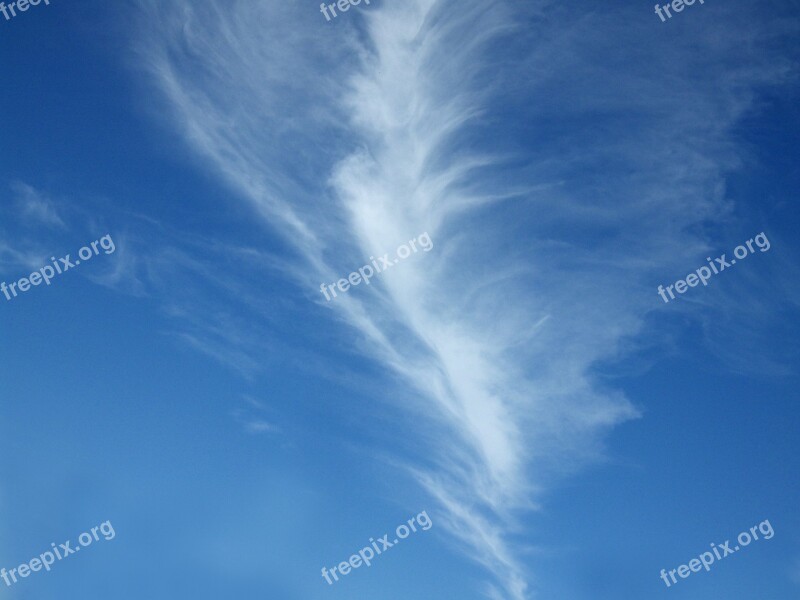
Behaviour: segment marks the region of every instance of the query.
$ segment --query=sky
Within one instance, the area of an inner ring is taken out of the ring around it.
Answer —
[[[0,300],[0,568],[19,571],[14,582],[0,581],[0,600],[275,598],[280,600],[427,599],[492,600],[791,599],[800,596],[799,306],[798,1],[698,1],[662,21],[651,2],[367,0],[327,20],[317,3],[298,0],[133,0],[118,2],[50,0],[0,20],[0,151],[0,284],[17,286]],[[327,572],[413,518],[431,523],[329,584]],[[753,527],[764,537],[673,583],[668,573]],[[742,259],[681,293],[676,281],[753,241]],[[81,550],[41,571],[30,562],[68,539]],[[78,537],[103,523],[102,534],[84,547]],[[658,291],[672,285],[677,293],[666,303]]]

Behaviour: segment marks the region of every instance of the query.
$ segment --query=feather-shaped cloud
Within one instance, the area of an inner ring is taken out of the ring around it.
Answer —
[[[311,7],[282,2],[197,3],[176,0],[167,8],[154,2],[141,2],[151,17],[139,53],[166,101],[168,120],[178,125],[191,149],[239,194],[294,256],[293,275],[314,299],[320,281],[332,281],[368,256],[394,247],[427,230],[437,246],[426,258],[387,272],[378,285],[364,286],[329,305],[369,344],[369,355],[401,376],[423,399],[408,409],[434,416],[428,431],[419,432],[426,450],[407,460],[409,470],[439,502],[450,530],[493,575],[486,594],[493,598],[525,599],[530,575],[511,540],[519,510],[535,507],[551,480],[600,455],[602,433],[639,413],[624,396],[601,385],[591,371],[598,361],[616,358],[624,341],[641,331],[645,317],[659,302],[653,291],[654,274],[693,264],[709,247],[700,225],[710,219],[727,219],[723,176],[742,159],[730,128],[751,106],[754,87],[785,80],[787,67],[766,54],[747,66],[730,65],[741,35],[748,35],[741,16],[722,8],[728,31],[694,38],[695,47],[677,47],[647,15],[639,21],[630,8],[574,15],[565,6],[542,2],[530,7],[501,2],[414,0],[382,3],[329,27]],[[687,59],[697,63],[690,72],[679,67]]]

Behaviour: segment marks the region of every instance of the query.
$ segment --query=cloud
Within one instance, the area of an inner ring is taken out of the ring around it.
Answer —
[[[278,431],[277,427],[265,421],[259,420],[252,421],[245,422],[245,428],[248,433],[255,434],[267,432],[274,432]]]
[[[757,39],[753,19],[726,7],[716,13],[713,34],[694,26],[692,46],[653,36],[653,24],[635,20],[626,8],[576,15],[559,4],[482,3],[409,0],[352,12],[333,29],[300,4],[243,2],[231,5],[177,1],[166,10],[154,2],[141,2],[146,17],[138,52],[188,145],[257,214],[296,266],[286,272],[309,291],[427,230],[435,250],[326,305],[356,333],[360,350],[401,378],[419,399],[406,409],[427,418],[403,460],[408,471],[440,503],[449,532],[487,572],[487,597],[520,600],[529,596],[531,574],[510,540],[519,532],[518,514],[537,507],[555,480],[602,456],[602,438],[611,428],[640,414],[625,396],[601,384],[592,371],[599,362],[617,360],[627,341],[642,332],[647,315],[659,304],[654,282],[665,272],[684,269],[712,246],[702,224],[732,219],[723,179],[744,160],[731,129],[753,105],[759,87],[788,81],[787,62],[765,50],[742,55]]]
[[[44,253],[39,248],[33,248],[17,249],[7,244],[3,241],[0,241],[0,266],[4,271],[22,267],[30,271],[37,270],[42,266]]]
[[[208,356],[228,366],[237,371],[244,377],[249,379],[258,371],[259,365],[249,354],[241,350],[239,345],[230,342],[233,336],[223,334],[215,337],[204,335],[198,332],[192,333],[180,331],[172,334],[199,352]]]
[[[44,193],[25,183],[21,182],[13,182],[10,187],[15,194],[17,204],[21,217],[29,223],[34,222],[50,227],[57,228],[63,228],[67,227],[59,214],[54,202]]]
[[[267,412],[267,407],[261,402],[248,395],[242,396],[248,407],[236,409],[233,413],[234,418],[241,424],[247,433],[251,434],[272,433],[276,433],[280,432],[280,428],[265,419],[262,415]]]
[[[114,233],[113,238],[115,245],[115,250],[110,256],[110,260],[105,261],[106,268],[102,270],[96,270],[86,273],[87,278],[94,283],[122,292],[141,297],[146,295],[147,285],[142,279],[140,268],[143,263],[150,263],[152,257],[145,251],[141,251],[137,254],[134,250],[134,240],[126,234],[118,234]]]

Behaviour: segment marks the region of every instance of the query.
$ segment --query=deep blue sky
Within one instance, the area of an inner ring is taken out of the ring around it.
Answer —
[[[789,600],[800,595],[800,411],[798,407],[798,142],[797,19],[785,3],[706,0],[662,25],[647,2],[618,7],[576,1],[530,7],[444,3],[416,34],[431,44],[409,44],[431,81],[406,72],[405,47],[386,42],[433,3],[416,0],[405,10],[375,0],[326,24],[314,3],[203,3],[190,20],[177,0],[161,13],[148,4],[50,1],[1,24],[0,280],[10,282],[109,233],[118,247],[0,306],[0,567],[12,568],[108,519],[117,535],[1,591],[0,600],[273,598],[290,600],[483,598],[488,583],[513,600],[512,575],[523,574],[530,598],[642,600],[652,598]],[[319,239],[325,266],[341,276],[426,229],[432,232],[434,251],[410,259],[407,270],[349,292],[389,342],[380,347],[356,309],[326,306],[316,287],[326,269],[313,261]],[[773,246],[665,306],[655,289],[673,282],[763,230]],[[425,509],[435,524],[329,588],[319,574]],[[767,518],[776,534],[667,589],[658,577]],[[426,135],[455,110],[448,98],[479,103],[483,111],[444,144],[426,146]],[[445,190],[425,177],[469,155],[500,156]],[[481,480],[453,469],[466,455],[499,491],[494,505],[479,494]],[[472,393],[514,425],[493,427],[492,411],[470,413]],[[289,205],[315,236],[306,240],[282,220]],[[507,198],[448,212],[447,207],[472,194]],[[203,46],[204,34],[227,23],[236,34]],[[482,531],[504,541],[485,555],[474,543]],[[467,416],[448,423],[443,398],[452,396]],[[357,57],[379,48],[385,64],[360,64]],[[233,56],[243,57],[242,71],[220,69]],[[513,566],[493,567],[506,551]],[[345,98],[363,98],[357,114]],[[236,53],[256,41],[259,52]]]

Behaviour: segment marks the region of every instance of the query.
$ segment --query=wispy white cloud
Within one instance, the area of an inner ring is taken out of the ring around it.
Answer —
[[[252,434],[256,434],[268,432],[274,432],[278,431],[278,428],[272,424],[262,420],[254,420],[250,421],[247,421],[244,425],[247,432]]]
[[[31,271],[40,268],[43,263],[43,258],[44,252],[37,247],[33,247],[15,248],[0,239],[0,268],[10,271],[13,269],[24,268]]]
[[[22,218],[26,221],[45,225],[50,227],[63,228],[67,227],[62,219],[56,206],[52,199],[44,193],[25,183],[21,182],[12,182],[11,188],[15,195],[18,209]]]
[[[247,406],[243,408],[238,408],[233,411],[233,416],[243,427],[246,432],[253,435],[267,433],[279,433],[281,428],[264,418],[268,408],[261,402],[248,395],[242,395]]]
[[[248,379],[259,370],[259,363],[248,354],[240,349],[243,344],[236,344],[234,335],[226,334],[215,337],[204,335],[205,331],[192,333],[181,330],[172,334],[199,352],[208,356],[232,368]]]
[[[700,226],[709,219],[730,220],[723,176],[742,161],[730,128],[752,106],[756,87],[786,81],[787,65],[766,52],[738,66],[732,59],[744,38],[754,41],[741,17],[724,8],[725,29],[694,39],[699,48],[682,48],[616,12],[574,15],[558,4],[540,3],[533,8],[500,2],[412,0],[373,7],[334,30],[301,4],[242,2],[232,5],[178,1],[168,9],[143,0],[144,11],[158,11],[158,19],[149,19],[139,52],[192,150],[230,184],[281,240],[297,267],[285,271],[314,293],[321,281],[334,281],[366,257],[428,230],[436,246],[424,259],[384,273],[379,283],[344,295],[330,306],[365,340],[364,350],[419,391],[421,400],[408,408],[432,416],[408,469],[439,502],[450,531],[492,575],[489,598],[527,598],[530,574],[510,541],[519,511],[535,507],[552,480],[601,455],[603,433],[639,413],[624,396],[601,385],[591,374],[598,361],[614,359],[658,302],[653,283],[663,272],[684,267],[711,246]],[[696,67],[689,74],[678,67],[690,59]]]

